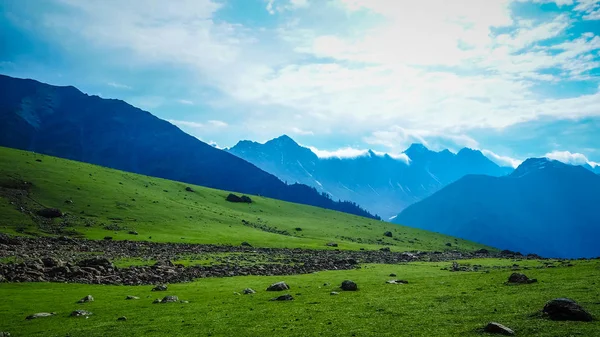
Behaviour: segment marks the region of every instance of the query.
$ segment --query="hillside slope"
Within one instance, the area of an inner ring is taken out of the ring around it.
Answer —
[[[243,241],[262,247],[286,247],[327,248],[326,243],[337,242],[340,249],[378,249],[385,245],[396,251],[417,250],[439,250],[450,249],[444,244],[452,243],[452,249],[475,250],[484,246],[438,234],[315,207],[252,196],[252,204],[238,204],[225,201],[228,192],[145,176],[34,153],[0,147],[0,230],[9,233],[29,233],[37,235],[46,233],[69,234],[96,239],[110,236],[116,239],[141,240],[157,242],[180,242],[239,245]],[[45,207],[57,207],[70,215],[49,221],[29,214]],[[387,231],[394,233],[392,238],[382,235]],[[139,235],[128,234],[135,230]],[[193,191],[186,191],[186,187],[191,187]]]
[[[529,159],[516,169],[514,173],[505,177],[467,176],[441,190],[430,197],[408,208],[398,215],[396,222],[415,227],[434,231],[508,249],[554,257],[593,257],[600,256],[600,246],[596,240],[600,235],[600,213],[597,208],[600,203],[600,177],[582,167],[569,165],[545,159]]]
[[[301,146],[288,136],[284,135],[262,144],[249,141],[241,141],[227,151],[290,183],[296,182],[314,187],[318,190],[332,195],[335,200],[353,200],[371,212],[379,215],[384,219],[389,219],[407,206],[432,194],[448,184],[468,174],[484,174],[494,176],[509,174],[513,169],[496,165],[479,151],[464,148],[455,154],[447,150],[439,152],[432,151],[420,144],[414,144],[404,152],[410,161],[368,151],[364,155],[351,158],[320,158],[308,148]]]
[[[142,174],[192,183],[204,186],[261,195],[288,201],[312,205],[370,217],[374,217],[351,202],[335,202],[308,186],[285,184],[274,176],[237,157],[209,145],[185,133],[173,125],[122,101],[86,95],[73,87],[61,87],[44,84],[33,80],[18,79],[0,75],[0,146],[4,146],[37,152]]]

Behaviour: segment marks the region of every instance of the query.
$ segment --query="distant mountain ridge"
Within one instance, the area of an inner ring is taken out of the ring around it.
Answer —
[[[600,176],[580,166],[574,166],[543,158],[533,158],[525,161],[510,175],[502,177],[492,177],[480,175],[469,175],[447,186],[431,196],[407,208],[398,215],[394,222],[406,225],[472,240],[493,246],[528,253],[536,253],[544,256],[574,258],[600,256],[600,246],[597,241],[600,236],[600,213],[597,208],[600,203]]]
[[[377,218],[352,202],[336,202],[312,188],[301,184],[287,185],[274,176],[231,154],[213,147],[185,133],[175,126],[127,103],[119,100],[88,96],[72,86],[64,87],[54,86],[27,79],[18,79],[0,74],[0,145],[96,164],[112,168],[237,192],[262,195],[273,198],[331,209],[373,218]]]
[[[479,151],[465,148],[455,154],[447,150],[439,152],[431,151],[421,144],[413,144],[404,152],[410,159],[410,163],[385,155],[379,155],[371,151],[354,158],[320,158],[308,148],[301,146],[288,136],[284,135],[263,144],[245,140],[239,142],[227,151],[244,159],[287,182],[296,182],[315,187],[320,191],[332,195],[333,199],[353,200],[372,212],[379,214],[385,219],[390,218],[409,205],[420,200],[465,175],[474,173],[498,176],[510,173],[514,168],[501,167],[491,161]]]

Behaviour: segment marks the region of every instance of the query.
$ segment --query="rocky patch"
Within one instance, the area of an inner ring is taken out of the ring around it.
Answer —
[[[521,273],[512,273],[509,277],[507,283],[510,284],[527,284],[536,283],[538,279],[531,279],[529,278],[525,275]]]
[[[289,301],[294,300],[293,296],[289,294],[285,294],[275,298],[273,298],[269,301]]]
[[[78,301],[76,302],[79,303],[83,303],[92,302],[94,301],[94,297],[93,299],[92,295],[88,295]]]
[[[27,320],[42,318],[53,316],[57,313],[52,312],[54,313],[40,312],[42,313],[37,313],[27,316],[26,319]]]
[[[84,310],[76,310],[72,312],[71,312],[70,316],[73,317],[86,317],[92,315],[92,313],[88,311]]]

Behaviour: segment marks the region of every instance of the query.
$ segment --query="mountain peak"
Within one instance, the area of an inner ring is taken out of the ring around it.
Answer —
[[[299,146],[292,138],[285,134],[281,136],[280,136],[269,141],[264,144],[274,144],[282,146]]]

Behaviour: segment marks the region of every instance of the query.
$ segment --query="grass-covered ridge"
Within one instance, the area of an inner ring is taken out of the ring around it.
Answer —
[[[56,207],[69,214],[65,219],[56,219],[42,228],[47,231],[61,229],[61,233],[81,235],[93,239],[101,239],[107,236],[120,239],[166,242],[179,242],[239,245],[243,240],[260,247],[281,247],[326,248],[325,244],[332,241],[338,243],[340,249],[376,249],[387,243],[393,251],[422,250],[475,250],[485,246],[439,234],[318,208],[254,196],[252,205],[226,202],[225,198],[229,192],[119,171],[93,165],[17,150],[0,147],[0,211],[3,215],[0,219],[0,232],[43,234],[36,222],[19,207],[34,210],[44,207]],[[289,235],[267,232],[264,228],[286,231]],[[17,193],[22,189],[28,190],[28,198]],[[383,236],[384,231],[392,231],[393,238]],[[140,235],[131,235],[129,231],[136,231]],[[191,187],[193,192],[186,191],[186,187]]]

